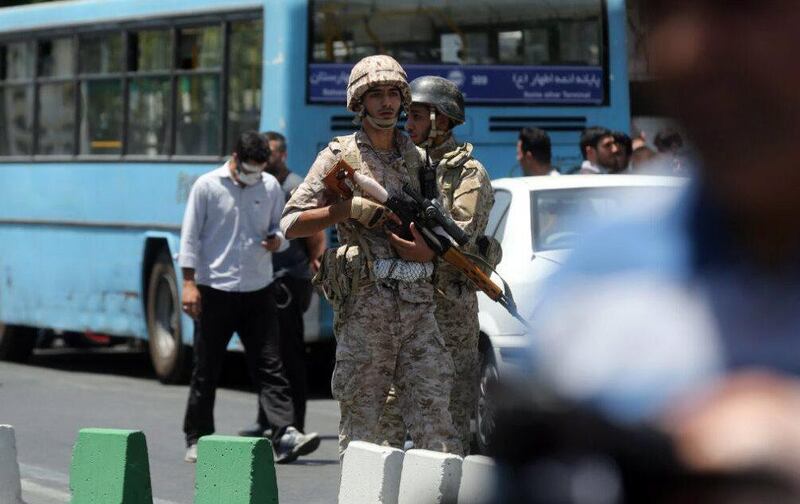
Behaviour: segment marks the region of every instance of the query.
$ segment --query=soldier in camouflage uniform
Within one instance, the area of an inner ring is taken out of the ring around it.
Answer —
[[[375,179],[392,195],[402,195],[402,184],[409,183],[419,191],[419,172],[424,162],[414,144],[395,127],[401,107],[409,107],[410,93],[405,72],[395,60],[385,55],[363,58],[352,70],[347,88],[347,108],[356,114],[362,128],[356,134],[335,138],[318,156],[304,181],[295,191],[285,207],[281,225],[288,238],[304,236],[336,224],[341,247],[327,251],[315,281],[323,288],[334,309],[334,329],[337,340],[336,365],[332,380],[333,395],[339,401],[341,414],[339,445],[341,456],[351,439],[380,443],[378,422],[391,385],[395,385],[400,409],[411,425],[411,432],[419,447],[461,454],[461,446],[448,410],[453,364],[437,326],[434,312],[433,253],[418,234],[412,243],[384,231],[382,224],[389,213],[383,206],[363,196],[356,187],[353,199],[342,201],[325,188],[323,178],[342,157],[357,171]]]
[[[468,143],[458,144],[453,136],[452,128],[464,122],[464,103],[462,94],[454,83],[441,77],[423,76],[411,82],[412,101],[406,126],[413,142],[422,148],[431,170],[435,170],[435,186],[428,190],[438,194],[425,194],[429,198],[438,197],[455,222],[471,239],[462,249],[466,252],[479,255],[478,240],[483,236],[494,199],[489,177],[481,163],[472,157],[473,146]],[[479,333],[477,294],[474,287],[464,275],[444,261],[438,261],[435,274],[436,296],[436,320],[455,365],[454,382],[450,398],[450,413],[464,449],[467,453],[470,445],[470,416],[475,406],[477,381],[479,369],[478,337]],[[392,394],[380,423],[386,442],[394,446],[402,445],[409,419],[403,420]]]

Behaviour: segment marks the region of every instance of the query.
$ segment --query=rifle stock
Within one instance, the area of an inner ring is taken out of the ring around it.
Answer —
[[[441,258],[459,270],[481,290],[494,301],[499,301],[503,295],[502,291],[475,263],[454,247],[449,247],[441,256]]]

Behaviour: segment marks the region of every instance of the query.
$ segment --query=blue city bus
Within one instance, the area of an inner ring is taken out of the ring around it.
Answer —
[[[464,91],[468,107],[466,124],[457,129],[458,138],[470,141],[494,178],[514,173],[516,132],[523,126],[537,126],[551,132],[555,164],[565,170],[581,162],[577,146],[580,129],[593,123],[627,131],[629,120],[624,1],[618,0],[496,0],[490,4],[475,0],[82,0],[0,9],[0,223],[0,359],[24,360],[44,333],[107,335],[115,341],[146,342],[157,377],[167,383],[187,378],[193,322],[180,312],[180,286],[177,263],[181,220],[188,192],[197,176],[223,163],[239,133],[247,129],[278,130],[288,137],[290,168],[303,175],[331,137],[353,132],[352,117],[344,107],[345,85],[352,64],[367,54],[392,53],[407,69],[410,77],[434,73],[455,80]],[[316,298],[306,318],[308,342],[330,338],[330,309]]]

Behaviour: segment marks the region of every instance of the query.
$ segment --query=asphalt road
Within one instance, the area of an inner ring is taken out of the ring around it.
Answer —
[[[0,362],[0,424],[12,424],[15,429],[24,500],[29,504],[60,504],[69,502],[69,469],[72,449],[79,429],[86,427],[137,429],[146,433],[153,493],[156,504],[188,504],[193,502],[194,482],[194,465],[183,462],[185,448],[181,427],[188,390],[188,386],[163,386],[155,379],[143,354],[114,352],[90,354],[62,350],[37,353],[29,364],[21,365]],[[276,466],[281,503],[328,503],[336,501],[340,468],[337,455],[336,438],[339,417],[337,404],[326,395],[325,377],[317,377],[308,406],[307,430],[319,432],[323,440],[318,450],[290,465]],[[237,430],[253,421],[256,413],[256,399],[240,370],[245,366],[241,356],[232,356],[226,364],[233,372],[227,372],[217,396],[215,414],[217,433],[234,435]]]

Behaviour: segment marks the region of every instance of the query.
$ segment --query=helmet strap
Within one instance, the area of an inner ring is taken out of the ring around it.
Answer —
[[[371,126],[377,129],[384,130],[390,130],[395,128],[398,121],[397,117],[390,119],[381,119],[372,117],[369,113],[363,111],[363,115]]]
[[[449,130],[441,130],[437,129],[436,121],[437,117],[437,112],[435,107],[430,107],[430,122],[431,124],[427,139],[419,146],[426,148],[430,147],[434,147],[437,145],[436,140],[441,137],[445,137],[449,134]]]

